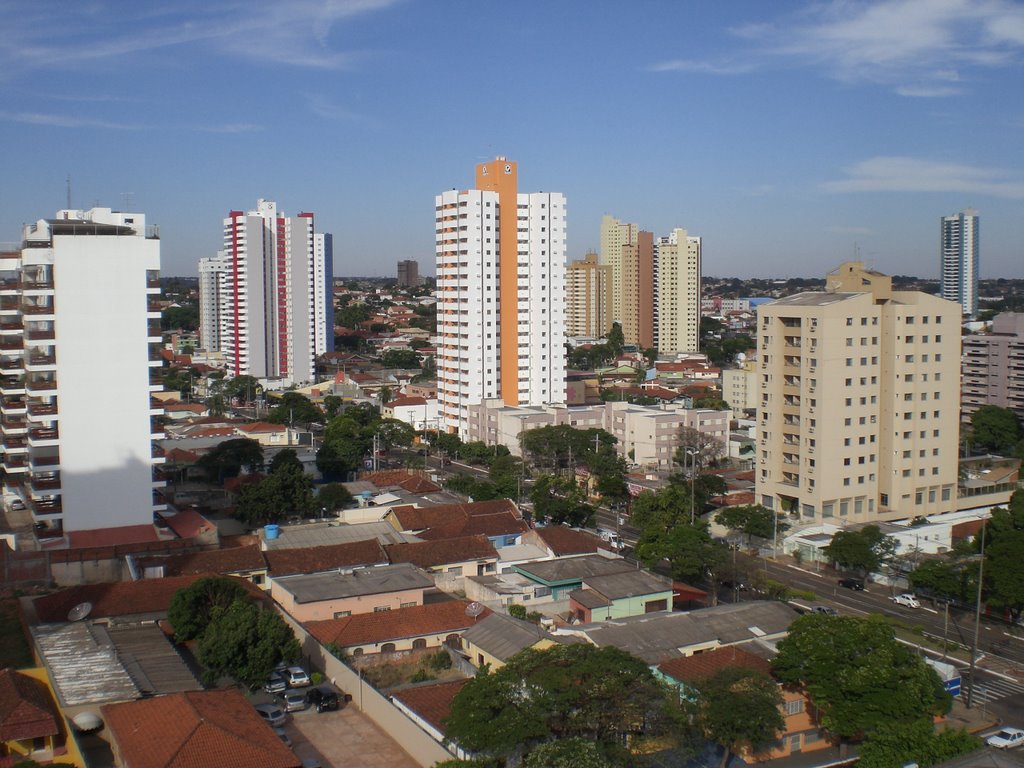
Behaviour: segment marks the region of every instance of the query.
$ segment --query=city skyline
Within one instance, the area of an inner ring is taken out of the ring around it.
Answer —
[[[433,224],[423,203],[444,188],[471,189],[473,164],[504,154],[520,162],[523,189],[558,190],[568,198],[566,258],[573,260],[598,247],[601,215],[608,213],[661,233],[681,226],[703,236],[705,275],[751,277],[817,275],[854,256],[885,272],[938,278],[937,217],[974,207],[986,218],[980,278],[1023,277],[1024,152],[1016,139],[1024,125],[1019,87],[1024,46],[1024,6],[1013,2],[899,1],[868,3],[730,3],[721,7],[654,2],[635,8],[612,3],[519,4],[513,19],[504,5],[460,7],[407,0],[357,0],[333,3],[299,2],[261,9],[228,2],[125,9],[117,5],[3,2],[0,134],[10,149],[7,172],[19,185],[0,208],[0,241],[15,242],[23,224],[66,206],[68,175],[74,209],[102,205],[141,212],[160,227],[165,275],[195,275],[197,262],[221,248],[221,214],[240,200],[285,199],[293,210],[316,210],[319,228],[335,234],[335,274],[390,275],[399,259],[431,264]]]

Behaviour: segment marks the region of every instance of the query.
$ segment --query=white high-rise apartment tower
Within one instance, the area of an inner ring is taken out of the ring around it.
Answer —
[[[944,298],[961,304],[963,314],[972,318],[977,315],[978,305],[979,255],[980,235],[979,215],[975,209],[967,209],[957,214],[942,217],[940,233],[940,295]]]
[[[435,198],[438,331],[437,373],[440,428],[466,436],[467,406],[499,396],[508,406],[565,403],[565,197],[558,193],[517,193],[517,164],[501,157],[476,167],[476,189],[443,192]]]
[[[210,349],[224,352],[229,362],[228,375],[280,378],[299,383],[314,381],[317,356],[333,349],[333,260],[331,235],[315,232],[313,213],[301,213],[291,218],[278,211],[276,203],[260,199],[252,212],[232,211],[224,221],[224,249],[214,258],[200,261],[200,295],[201,341]]]
[[[656,246],[657,281],[656,286],[657,334],[657,346],[660,353],[698,352],[701,290],[701,237],[689,236],[686,229],[673,229],[669,236],[660,238]]]
[[[107,208],[59,211],[54,219],[43,219],[25,227],[21,250],[0,255],[0,406],[6,493],[15,493],[31,512],[39,538],[58,539],[71,546],[101,545],[109,540],[99,529],[121,529],[114,535],[119,543],[157,539],[152,516],[166,505],[155,493],[165,482],[154,474],[154,465],[164,462],[152,441],[163,433],[152,418],[164,412],[149,396],[162,388],[151,372],[162,364],[158,353],[162,342],[159,307],[150,302],[159,294],[160,243],[157,228],[146,225],[144,214],[115,212]]]

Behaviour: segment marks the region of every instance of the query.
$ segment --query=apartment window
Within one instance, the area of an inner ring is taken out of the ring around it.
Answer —
[[[906,355],[905,358],[905,362],[910,363],[914,363],[915,361],[915,356],[911,354],[912,355]]]
[[[882,493],[879,500],[881,505],[884,507],[884,506],[888,506],[888,494]]]
[[[851,358],[846,358],[845,363],[847,367],[851,367],[853,364],[853,359]]]
[[[944,488],[941,492],[941,499],[944,503],[950,501],[950,497],[951,493],[949,488]]]
[[[844,426],[851,426],[852,422],[852,418],[845,418],[844,421]]]
[[[787,702],[785,705],[786,715],[796,715],[802,713],[804,710],[804,701],[801,699]],[[831,511],[830,513],[825,516],[831,516]],[[831,507],[831,505],[826,505],[827,507]]]
[[[914,323],[915,318],[909,315],[906,319],[906,324],[909,325],[913,325]]]
[[[845,486],[849,486],[850,484],[850,477],[849,479],[848,477],[843,479],[843,485]]]
[[[902,472],[902,477],[907,478],[911,477],[911,470],[909,469],[903,469]]]
[[[921,491],[915,493],[915,504],[918,505],[922,504],[923,500],[923,495]]]
[[[936,335],[935,338],[935,343],[941,343],[942,339],[942,336],[940,335]]]
[[[853,340],[850,336],[845,339],[846,346],[849,347],[853,345]]]
[[[866,317],[862,317],[861,319],[860,317],[860,322],[861,326],[866,326],[867,324],[867,319]]]
[[[860,445],[864,445],[865,443],[865,437],[862,436],[858,438],[858,444]]]
[[[847,516],[849,511],[849,501],[840,501],[840,516],[843,517]]]
[[[843,465],[846,466],[850,466],[851,462],[851,458],[847,457],[843,459]]]
[[[852,398],[845,398],[845,406],[849,408],[852,404]]]
[[[374,608],[374,612],[386,612],[391,610],[391,606],[375,606]]]
[[[909,335],[905,337],[905,341],[908,343],[914,343],[915,339],[915,337],[911,335]]]
[[[852,326],[853,324],[853,318],[851,317],[847,317],[846,320],[846,325],[848,326]]]
[[[844,446],[850,446],[851,444],[851,439],[847,437],[848,438],[844,438]]]
[[[867,360],[869,360],[865,357],[861,357],[863,358],[860,358],[860,365],[865,366],[863,365],[867,365]]]
[[[846,378],[845,381],[845,386],[849,387],[850,386],[852,385],[852,379],[850,378]]]

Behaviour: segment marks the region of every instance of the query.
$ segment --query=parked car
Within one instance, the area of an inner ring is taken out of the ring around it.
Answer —
[[[288,712],[302,711],[308,708],[309,704],[305,693],[301,691],[291,690],[282,695],[281,699],[283,708]]]
[[[322,768],[321,763],[315,758],[302,758],[302,768]]]
[[[287,747],[292,748],[292,741],[283,727],[278,726],[274,728],[274,732],[285,745]]]
[[[294,688],[308,686],[311,682],[308,674],[301,666],[290,666],[285,670],[284,674],[288,687]]]
[[[279,694],[285,691],[287,687],[287,683],[282,675],[276,672],[272,672],[268,678],[264,685],[264,689],[267,693],[274,694]]]
[[[812,607],[812,613],[821,614],[831,616],[838,616],[837,610],[829,606],[819,606],[821,605]]]
[[[838,580],[838,586],[856,591],[864,591],[865,585],[862,580],[853,578],[844,578]]]
[[[919,608],[920,605],[915,596],[909,593],[905,593],[889,598],[898,605],[910,608]]]
[[[287,718],[286,712],[277,704],[269,703],[263,704],[255,705],[255,709],[258,715],[271,726],[278,726],[283,724]]]
[[[1002,729],[988,738],[986,741],[986,745],[999,749],[1010,749],[1024,744],[1024,729],[1008,727]]]
[[[323,688],[316,687],[309,690],[306,695],[307,705],[315,707],[316,711],[320,713],[327,711],[339,710],[341,698],[337,692]]]

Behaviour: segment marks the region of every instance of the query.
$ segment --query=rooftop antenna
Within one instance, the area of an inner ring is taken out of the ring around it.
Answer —
[[[69,211],[72,207],[72,194],[71,177],[69,173],[66,179],[66,207]]]
[[[134,201],[133,203],[134,193],[128,192],[121,193],[122,198],[123,212],[131,212],[133,209]]]

